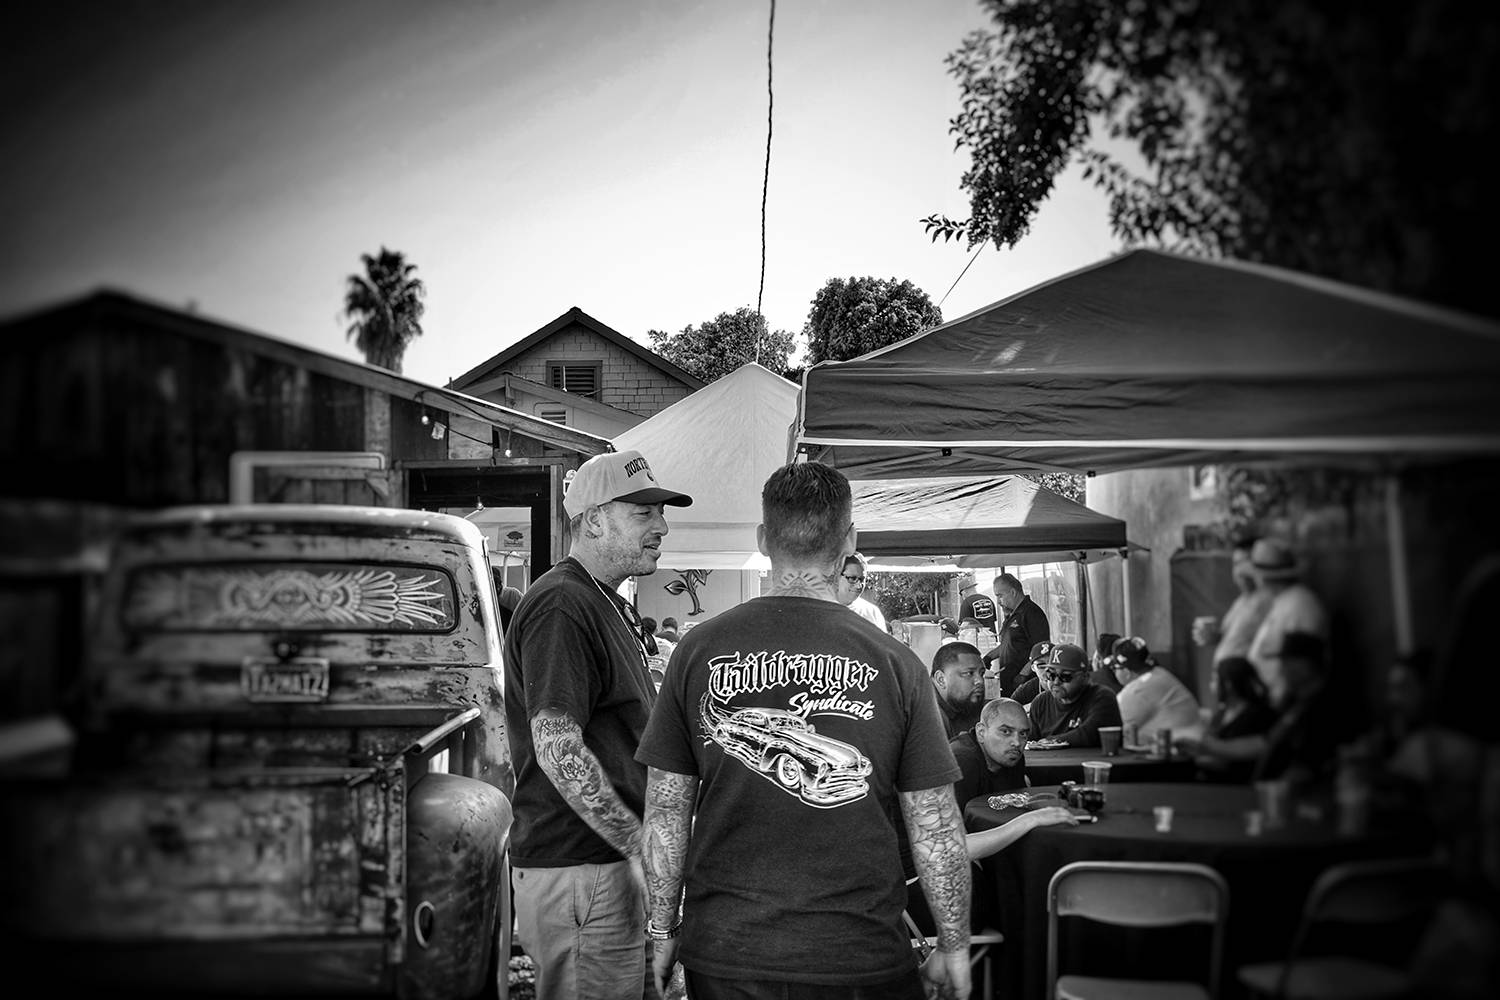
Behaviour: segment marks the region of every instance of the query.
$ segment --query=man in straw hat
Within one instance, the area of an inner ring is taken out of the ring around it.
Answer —
[[[1269,537],[1255,541],[1250,554],[1250,568],[1259,583],[1270,595],[1270,605],[1250,644],[1248,658],[1255,667],[1275,702],[1285,694],[1280,655],[1287,634],[1298,632],[1315,636],[1326,643],[1329,638],[1328,615],[1318,595],[1302,581],[1303,569],[1293,550],[1283,542]]]
[[[516,775],[511,849],[517,936],[535,966],[537,997],[640,998],[647,982],[644,884],[641,838],[646,772],[633,758],[655,698],[646,658],[658,651],[635,609],[616,592],[627,578],[654,573],[667,527],[664,506],[690,506],[691,497],[662,487],[639,451],[595,455],[578,469],[564,495],[570,538],[569,555],[532,584],[513,613],[504,646],[507,731]]]

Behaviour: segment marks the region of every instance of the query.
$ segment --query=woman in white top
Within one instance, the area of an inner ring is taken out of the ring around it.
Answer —
[[[1158,668],[1145,642],[1139,636],[1122,637],[1115,642],[1110,664],[1122,686],[1117,698],[1123,724],[1127,732],[1134,725],[1139,743],[1149,745],[1158,729],[1196,730],[1202,726],[1197,698],[1169,670]]]

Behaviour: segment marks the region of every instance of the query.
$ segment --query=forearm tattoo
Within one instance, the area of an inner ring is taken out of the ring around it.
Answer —
[[[617,851],[627,858],[639,852],[640,822],[624,803],[606,778],[597,756],[585,745],[579,725],[568,716],[550,712],[537,714],[531,721],[532,737],[538,764],[562,797],[586,823]]]
[[[649,768],[644,823],[642,852],[650,915],[654,924],[661,928],[671,927],[676,922],[691,831],[693,810],[699,781],[696,777]]]
[[[963,826],[951,785],[899,794],[912,848],[914,861],[937,926],[938,947],[946,952],[967,949],[970,936],[971,876]]]

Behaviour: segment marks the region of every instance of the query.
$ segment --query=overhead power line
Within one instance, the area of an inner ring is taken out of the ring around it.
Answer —
[[[767,92],[768,96],[767,133],[761,205],[761,249],[760,272],[756,311],[757,317],[763,322],[762,306],[766,268],[766,220],[774,103],[774,95],[772,77],[772,54],[774,34],[775,0],[770,0],[770,9],[767,44]],[[761,337],[758,327],[755,333],[755,362],[760,363]]]
[[[977,257],[987,244],[982,242],[976,249],[963,269],[939,302],[938,309],[941,310],[943,304],[962,278],[967,272],[977,258]]]

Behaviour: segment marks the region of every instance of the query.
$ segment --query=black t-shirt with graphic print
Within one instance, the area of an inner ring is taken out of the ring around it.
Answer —
[[[973,593],[963,598],[960,607],[959,621],[972,618],[982,627],[994,632],[996,628],[997,606],[993,598],[981,593]]]
[[[946,786],[961,776],[949,749],[925,667],[908,647],[835,602],[793,597],[761,597],[718,615],[686,635],[674,654],[636,759],[652,767],[700,778],[699,798],[687,860],[681,960],[689,970],[721,978],[819,983],[873,984],[895,979],[914,967],[914,952],[899,916],[906,897],[892,816],[900,817],[897,793]]]

